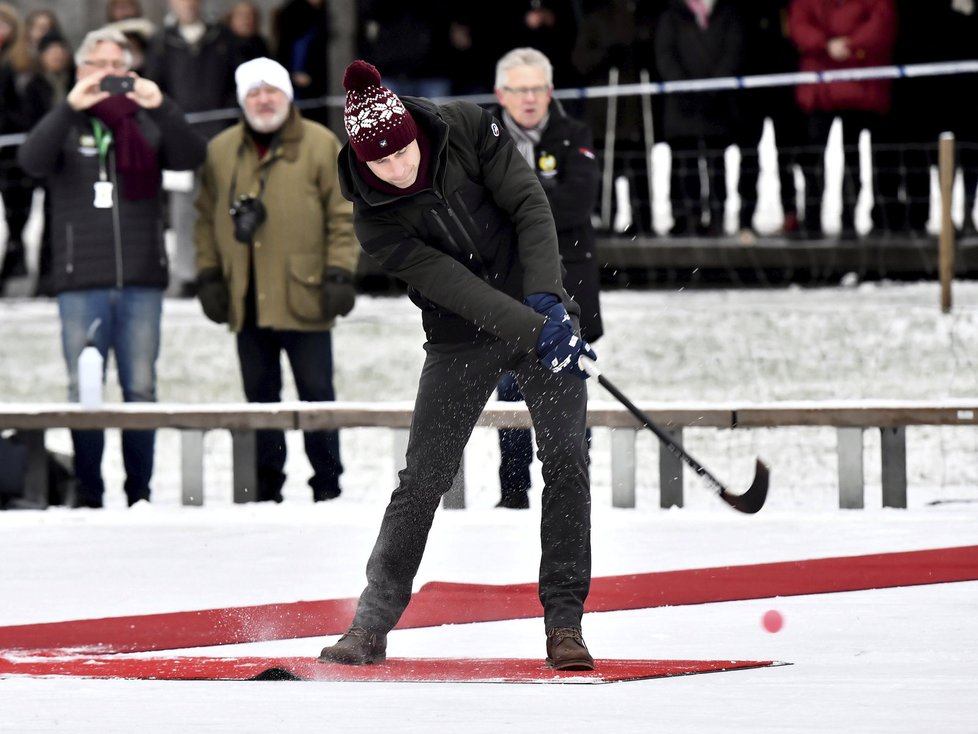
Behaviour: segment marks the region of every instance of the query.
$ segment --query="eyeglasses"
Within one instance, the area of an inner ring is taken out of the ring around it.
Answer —
[[[128,69],[128,65],[124,61],[86,60],[82,64],[101,70],[105,70],[109,69],[119,71],[123,71]]]
[[[547,94],[550,90],[550,86],[518,87],[513,87],[503,86],[502,88],[504,92],[519,96],[524,96],[528,94],[537,97]]]

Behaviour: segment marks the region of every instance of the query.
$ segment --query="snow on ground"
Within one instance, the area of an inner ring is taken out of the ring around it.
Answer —
[[[977,732],[978,582],[588,614],[584,633],[595,656],[617,658],[775,659],[792,666],[596,686],[465,684],[242,683],[11,679],[0,681],[0,732],[15,732],[524,731],[556,730],[706,732]],[[219,431],[207,435],[206,505],[197,509],[179,506],[175,434],[160,431],[153,505],[124,509],[117,441],[110,431],[105,463],[109,506],[103,511],[0,512],[0,625],[355,596],[363,586],[363,570],[394,476],[385,430],[344,431],[344,495],[334,503],[311,504],[300,435],[290,435],[290,480],[283,505],[230,505],[228,438]],[[978,392],[978,285],[957,284],[954,312],[941,315],[936,283],[808,290],[606,293],[604,298],[609,334],[596,346],[605,373],[635,400],[693,401],[974,397]],[[974,428],[908,430],[909,510],[879,509],[878,439],[867,433],[867,510],[837,510],[833,433],[822,429],[687,432],[687,448],[733,488],[747,486],[753,455],[762,454],[773,466],[770,506],[752,518],[732,513],[687,475],[687,508],[658,510],[655,442],[649,434],[640,443],[638,509],[611,509],[607,435],[598,431],[593,455],[595,576],[976,544],[978,531]],[[529,513],[495,510],[495,435],[482,430],[466,454],[469,510],[439,513],[418,581],[515,583],[535,580],[538,565],[539,475]],[[422,357],[417,313],[401,298],[364,298],[336,334],[337,388],[342,400],[411,400]],[[232,337],[204,320],[194,302],[167,301],[160,373],[161,401],[233,402],[241,399]],[[56,311],[50,302],[0,301],[0,401],[59,402],[65,393]],[[391,656],[543,657],[543,629],[539,619],[394,632],[389,641]],[[315,655],[332,637],[180,651],[184,654]],[[771,607],[784,613],[787,626],[777,635],[763,631],[760,616]],[[67,449],[68,435],[54,431],[48,443]]]

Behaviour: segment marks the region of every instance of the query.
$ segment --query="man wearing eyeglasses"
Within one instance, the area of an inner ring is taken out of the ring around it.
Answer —
[[[491,110],[503,123],[521,155],[534,171],[546,194],[554,218],[563,270],[563,286],[581,309],[580,328],[582,337],[592,345],[603,333],[599,302],[600,275],[591,216],[597,204],[600,174],[592,147],[592,134],[586,125],[567,116],[559,102],[553,98],[553,68],[547,56],[534,48],[516,48],[501,57],[496,66],[495,93],[500,105]],[[524,509],[529,507],[530,471],[534,445],[527,429],[499,429],[500,457],[499,472],[501,495],[498,507]],[[498,399],[505,401],[522,401],[522,396],[512,373],[508,371],[499,382]]]
[[[65,99],[38,122],[18,151],[18,163],[31,176],[45,179],[51,203],[52,289],[57,296],[62,328],[62,345],[69,376],[69,400],[78,399],[78,358],[87,341],[92,341],[104,358],[113,351],[125,402],[156,401],[156,360],[159,352],[162,299],[168,280],[168,262],[163,239],[161,195],[161,169],[191,170],[205,160],[206,140],[189,127],[179,106],[163,95],[156,84],[131,72],[131,55],[126,37],[114,29],[89,32],[76,53],[77,81]],[[76,507],[102,508],[104,488],[101,469],[105,435],[100,431],[73,431],[75,466],[79,484],[73,503]],[[122,431],[122,449],[126,475],[124,487],[129,506],[150,498],[155,436],[154,431]]]

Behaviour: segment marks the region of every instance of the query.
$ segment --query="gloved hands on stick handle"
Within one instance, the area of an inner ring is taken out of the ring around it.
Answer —
[[[581,356],[594,360],[598,358],[588,343],[575,332],[569,315],[557,296],[549,293],[536,293],[526,297],[524,303],[547,318],[538,338],[536,350],[540,363],[554,373],[569,373],[586,380],[589,375],[580,366],[578,361]]]

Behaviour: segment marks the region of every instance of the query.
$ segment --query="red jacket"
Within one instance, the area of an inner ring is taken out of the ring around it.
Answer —
[[[800,70],[805,71],[823,71],[846,68],[890,65],[897,28],[897,14],[893,0],[793,0],[789,12],[789,32],[800,52]],[[820,111],[859,110],[885,114],[890,108],[891,80],[867,81],[844,81],[820,84],[800,85],[797,89],[798,104],[805,112]],[[829,56],[826,48],[829,40],[838,37],[849,37],[852,56],[844,61],[835,61]]]

